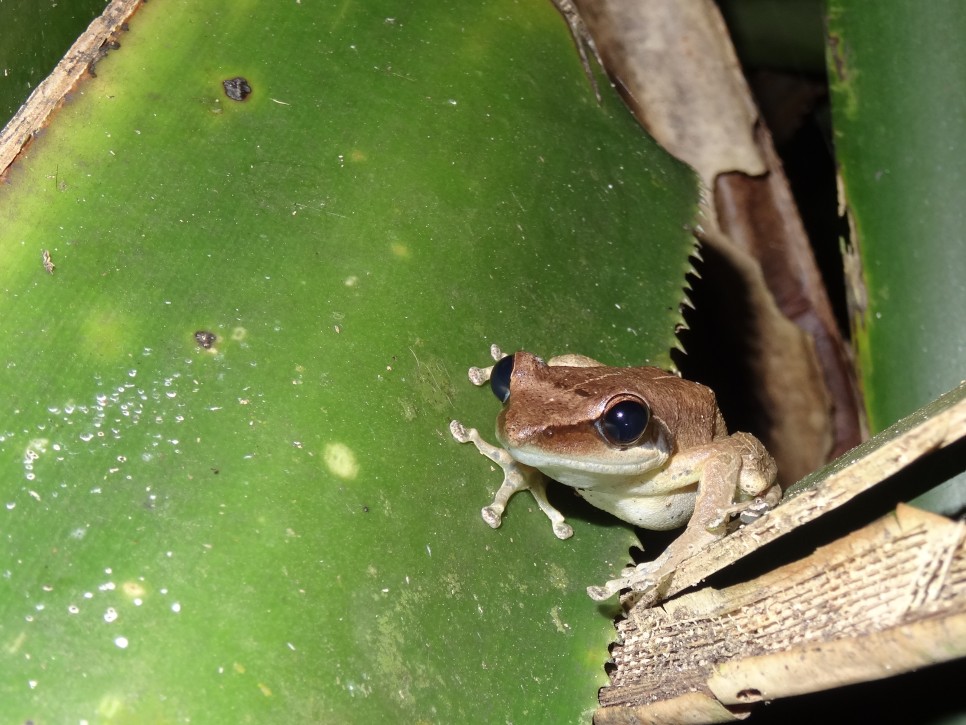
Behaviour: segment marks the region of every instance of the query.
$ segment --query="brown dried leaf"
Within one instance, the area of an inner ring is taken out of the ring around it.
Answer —
[[[900,504],[895,513],[798,561],[754,580],[719,591],[707,589],[680,598],[659,608],[638,611],[618,625],[623,644],[614,648],[615,670],[611,686],[603,689],[597,723],[609,722],[611,706],[647,706],[634,712],[646,723],[650,702],[673,701],[694,690],[714,698],[724,707],[740,706],[739,714],[750,704],[889,676],[966,655],[966,524]]]
[[[755,406],[763,411],[765,422],[760,429],[762,441],[779,466],[779,483],[786,484],[796,481],[826,463],[833,444],[829,418],[831,402],[821,364],[815,349],[817,339],[807,334],[783,313],[768,287],[761,264],[750,254],[719,232],[700,235],[707,259],[713,255],[720,266],[727,265],[729,275],[736,279],[743,292],[742,325],[751,330],[756,387],[745,395],[755,397]],[[736,308],[730,307],[725,314],[733,314]],[[726,304],[735,305],[733,297]]]
[[[736,324],[756,339],[747,377],[762,381],[757,401],[773,427],[755,431],[775,456],[782,480],[793,481],[862,440],[858,392],[847,349],[838,327],[780,163],[758,114],[717,7],[709,0],[649,0],[640,4],[615,0],[574,0],[606,70],[642,124],[669,152],[696,168],[710,194],[702,227],[739,270],[725,269],[746,284],[751,301],[760,303],[750,314],[722,299],[723,314],[714,321]],[[757,274],[745,274],[749,263],[760,267]],[[774,393],[795,390],[795,397]],[[731,358],[739,353],[720,351]]]
[[[712,188],[716,176],[726,171],[739,171],[751,175],[765,174],[766,168],[752,134],[758,113],[752,102],[736,56],[719,13],[709,11],[704,2],[691,0],[629,3],[618,0],[576,0],[577,5],[607,69],[635,114],[651,135],[673,155],[696,169],[707,188]]]

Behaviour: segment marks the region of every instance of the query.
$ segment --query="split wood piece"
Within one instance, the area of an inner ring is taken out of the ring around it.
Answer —
[[[104,50],[108,46],[123,24],[128,21],[141,4],[143,0],[112,0],[101,15],[93,20],[86,30],[68,51],[52,72],[31,94],[29,98],[0,133],[0,178],[7,173],[8,168],[27,145],[36,133],[46,127],[52,114],[57,110],[85,73],[103,56]]]
[[[596,724],[729,722],[747,717],[753,703],[891,676],[931,664],[966,656],[966,524],[900,504],[895,513],[798,561],[752,581],[721,590],[705,589],[652,609],[638,612],[618,625],[622,643],[613,649],[616,666],[611,685],[600,692],[601,709],[595,715]]]

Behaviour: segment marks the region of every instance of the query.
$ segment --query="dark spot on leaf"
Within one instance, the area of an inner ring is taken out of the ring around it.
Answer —
[[[194,333],[194,338],[199,346],[205,349],[209,349],[213,346],[217,339],[216,335],[210,331],[201,330]]]
[[[109,51],[118,49],[122,46],[113,38],[108,38],[95,52],[91,60],[88,65],[88,72],[91,77],[97,78],[96,67],[97,63],[105,57]]]
[[[239,76],[234,78],[228,79],[223,81],[223,85],[226,95],[231,99],[237,101],[243,101],[251,94],[252,90],[251,86],[245,78]]]

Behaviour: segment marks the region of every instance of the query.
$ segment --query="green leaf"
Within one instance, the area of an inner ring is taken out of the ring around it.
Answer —
[[[595,706],[615,612],[595,605],[584,592],[625,564],[633,533],[562,491],[553,492],[577,533],[560,542],[525,492],[511,501],[503,527],[493,532],[479,517],[501,480],[488,461],[447,433],[452,417],[491,432],[499,403],[466,381],[467,366],[486,364],[489,343],[546,354],[575,350],[611,363],[668,362],[691,245],[686,228],[695,210],[695,178],[646,139],[612,93],[598,106],[562,22],[549,3],[269,3],[171,0],[142,6],[121,42],[76,93],[0,189],[1,470],[0,631],[5,665],[0,700],[10,721],[442,721],[581,721]],[[227,99],[221,82],[244,75],[254,91],[244,103]],[[197,344],[198,331],[215,333],[211,350]],[[44,249],[57,267],[48,275],[41,262]]]
[[[824,4],[821,0],[721,0],[718,4],[725,19],[734,44],[744,67],[782,68],[797,73],[821,74],[825,72],[822,16]]]
[[[966,29],[966,6],[952,0],[905,6],[898,4],[861,4],[829,0],[830,69],[837,159],[853,225],[853,240],[861,260],[861,277],[853,277],[854,334],[870,424],[875,433],[961,382],[966,364],[966,340],[961,313],[966,307],[966,279],[962,272],[966,254],[965,217],[961,189],[966,180],[966,129],[961,122],[966,112],[966,90],[961,81],[966,62],[966,51],[958,40]],[[923,503],[936,510],[952,512],[966,505],[966,479],[960,476]]]

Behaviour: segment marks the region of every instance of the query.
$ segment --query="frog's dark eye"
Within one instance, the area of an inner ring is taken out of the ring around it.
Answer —
[[[493,393],[502,403],[506,403],[510,394],[510,381],[514,363],[514,355],[505,356],[495,364],[491,372],[490,381],[490,386]]]
[[[598,421],[598,429],[607,442],[618,447],[628,447],[636,443],[643,435],[647,427],[651,415],[648,405],[637,398],[624,398],[609,407]]]

